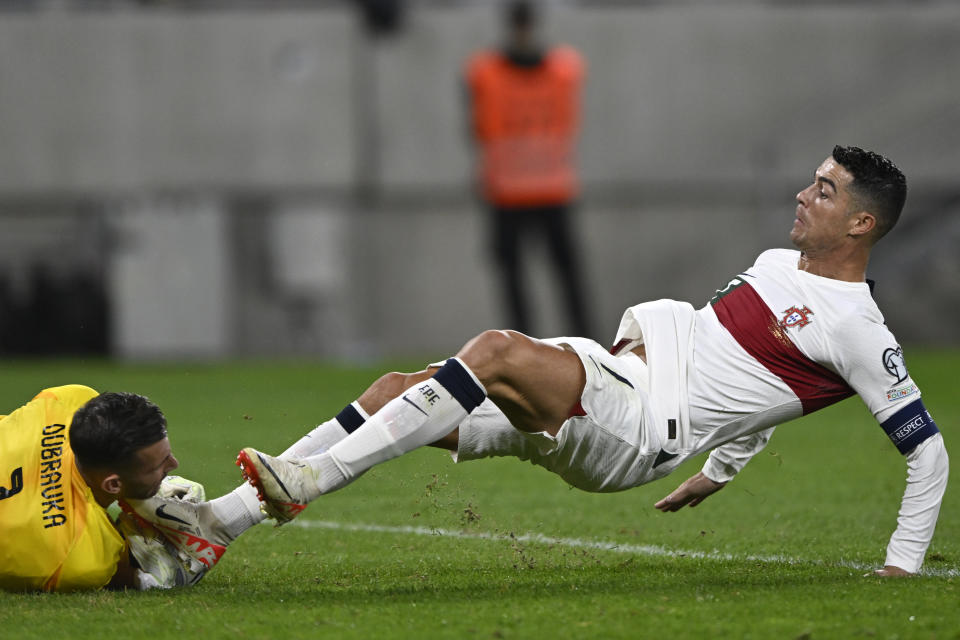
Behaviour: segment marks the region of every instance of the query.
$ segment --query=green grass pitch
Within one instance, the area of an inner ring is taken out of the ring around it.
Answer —
[[[504,459],[454,465],[446,452],[426,448],[372,470],[352,485],[311,505],[297,522],[279,529],[260,524],[233,544],[219,565],[195,588],[162,592],[25,595],[0,593],[0,638],[379,638],[960,638],[960,491],[949,487],[923,577],[885,581],[862,575],[882,563],[904,486],[905,463],[856,397],[779,429],[768,446],[732,484],[697,508],[664,515],[651,506],[700,466],[701,458],[657,483],[619,494],[593,495],[570,489],[559,479],[526,463]],[[204,483],[210,497],[232,489],[240,479],[233,457],[245,445],[276,452],[353,399],[384,367],[356,369],[301,363],[118,365],[98,361],[7,362],[0,371],[2,409],[14,409],[43,387],[76,382],[102,390],[131,390],[148,395],[164,409],[181,474]],[[960,398],[953,378],[960,367],[960,352],[908,350],[908,365],[951,449],[960,419]]]

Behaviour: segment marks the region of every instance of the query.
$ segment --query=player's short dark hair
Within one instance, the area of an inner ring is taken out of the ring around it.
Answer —
[[[137,394],[109,392],[101,394],[90,400],[74,414],[70,428],[70,445],[79,464],[84,467],[106,469],[118,467],[128,467],[135,462],[135,452],[166,438],[166,419],[158,407],[146,397]]]
[[[507,3],[504,14],[505,20],[508,27],[515,30],[532,28],[536,23],[538,18],[536,6],[530,0],[514,0]]]
[[[898,221],[906,199],[907,187],[905,176],[890,160],[879,154],[853,146],[844,146],[836,145],[832,152],[832,158],[854,176],[850,188],[855,206],[874,215],[877,221],[875,239],[883,237]]]

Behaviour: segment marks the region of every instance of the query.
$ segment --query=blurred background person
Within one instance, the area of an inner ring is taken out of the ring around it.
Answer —
[[[538,6],[523,0],[506,3],[504,10],[505,41],[499,49],[484,49],[472,55],[466,66],[471,132],[476,151],[480,194],[490,213],[492,247],[509,315],[509,327],[528,334],[534,333],[529,296],[524,277],[524,256],[538,237],[543,238],[561,289],[569,330],[575,335],[591,335],[580,265],[580,256],[571,227],[570,215],[579,189],[575,165],[575,148],[580,122],[580,100],[586,66],[580,54],[571,46],[543,46],[538,36]]]
[[[504,58],[503,1],[480,0],[220,3],[199,14],[190,2],[171,2],[161,11],[134,3],[42,2],[29,12],[0,3],[0,161],[0,356],[106,356],[123,360],[306,357],[357,362],[449,352],[487,327],[507,325],[501,291],[483,239],[494,213],[480,215],[470,185],[476,149],[465,143],[464,65],[474,51],[495,47],[487,57]],[[788,189],[809,178],[808,158],[838,141],[879,150],[899,160],[915,182],[898,250],[874,257],[869,273],[888,323],[907,344],[957,345],[956,317],[960,304],[960,142],[960,79],[960,3],[819,4],[808,12],[798,0],[781,3],[697,0],[683,3],[544,2],[539,31],[551,42],[570,43],[589,63],[589,79],[582,85],[576,151],[576,208],[566,213],[577,246],[567,256],[579,259],[590,328],[571,329],[544,242],[524,233],[516,242],[531,316],[536,334],[586,333],[604,343],[629,302],[664,297],[700,301],[727,283],[713,278],[742,268],[738,257],[782,242],[783,223],[794,216]],[[33,383],[6,398],[10,407],[35,389]],[[541,68],[549,65],[557,50],[540,47]],[[556,175],[574,183],[568,156]],[[786,145],[790,131],[812,132]]]

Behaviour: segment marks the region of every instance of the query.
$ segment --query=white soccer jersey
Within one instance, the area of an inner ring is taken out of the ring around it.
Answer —
[[[763,252],[752,267],[733,279],[711,302],[697,312],[688,387],[691,425],[699,452],[746,433],[804,415],[857,393],[880,423],[921,396],[906,369],[902,351],[886,325],[866,282],[848,282],[813,275],[797,268],[800,252],[780,249]]]
[[[840,281],[798,270],[799,251],[776,249],[762,253],[753,266],[730,281],[706,306],[696,312],[684,303],[663,300],[627,309],[618,332],[616,349],[628,349],[642,342],[646,345],[650,376],[650,412],[665,452],[673,455],[660,471],[667,472],[691,456],[713,448],[702,472],[715,481],[727,482],[767,443],[774,426],[837,402],[856,393],[860,396],[900,451],[907,456],[909,476],[897,528],[888,547],[887,563],[913,572],[918,570],[932,535],[946,483],[947,458],[940,434],[920,400],[920,392],[908,374],[901,350],[871,296],[868,284]]]

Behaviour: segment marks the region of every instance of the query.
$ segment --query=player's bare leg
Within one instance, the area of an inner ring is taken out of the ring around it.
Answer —
[[[470,341],[457,353],[457,357],[467,364],[484,385],[490,398],[504,413],[515,428],[530,432],[546,431],[554,436],[581,397],[585,382],[585,375],[580,359],[573,351],[529,337],[517,331],[486,331]],[[402,377],[395,379],[398,388],[405,390],[415,383],[424,380],[435,372],[435,368],[413,374],[390,374]],[[458,445],[458,429],[430,444],[456,452]],[[386,403],[384,397],[372,393],[370,398],[361,397],[361,405],[369,401],[371,410]]]
[[[470,341],[456,355],[466,363],[485,387],[489,397],[504,413],[516,429],[531,432],[546,432],[555,435],[581,397],[585,383],[585,373],[579,357],[573,351],[535,339],[514,331],[486,331]]]
[[[360,406],[375,413],[350,436],[333,445],[327,452],[290,464],[251,449],[243,450],[238,459],[246,478],[257,487],[268,511],[281,523],[290,520],[312,499],[345,486],[372,466],[431,443],[452,448],[456,443],[453,433],[457,426],[488,394],[518,429],[534,432],[546,431],[555,434],[582,393],[585,376],[579,357],[573,353],[511,331],[488,331],[472,340],[453,358],[437,370],[406,374],[388,374],[372,385],[359,400]]]
[[[547,431],[554,434],[578,398],[583,386],[583,373],[576,355],[559,347],[541,342],[514,331],[488,331],[468,342],[457,354],[472,370],[482,369],[486,373],[476,375],[481,381],[490,380],[493,388],[487,387],[491,398],[519,429],[529,431]],[[300,459],[321,453],[347,436],[390,401],[414,385],[432,377],[440,367],[436,366],[412,373],[391,372],[380,377],[355,401],[334,418],[318,426],[278,456],[285,459]],[[554,372],[570,372],[569,382],[573,383],[575,398],[563,407],[570,399],[550,393],[544,399],[538,396],[536,388],[528,389],[530,381],[535,385],[542,381],[541,368]],[[457,444],[457,429],[430,444],[455,451]],[[529,409],[531,404],[541,408],[538,416]],[[500,376],[500,383],[492,383],[492,376]],[[546,422],[551,424],[545,428],[537,426]],[[556,398],[556,406],[549,405]],[[567,362],[553,362],[559,359]]]

